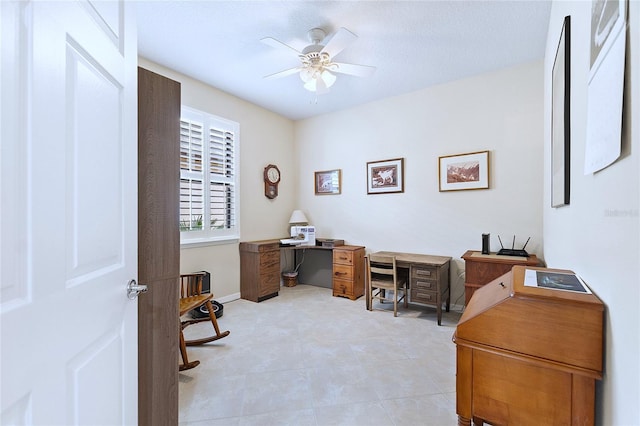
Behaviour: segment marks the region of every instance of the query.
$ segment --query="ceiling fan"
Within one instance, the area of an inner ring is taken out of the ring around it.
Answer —
[[[327,37],[325,31],[319,28],[313,28],[306,33],[311,44],[300,51],[282,42],[270,37],[262,38],[262,42],[275,48],[282,48],[294,53],[301,60],[301,65],[296,67],[265,76],[266,80],[283,77],[298,73],[307,90],[321,94],[327,93],[329,88],[335,83],[336,77],[332,72],[363,77],[371,76],[377,68],[371,66],[334,62],[333,58],[341,52],[348,45],[357,39],[356,35],[345,28],[340,28],[324,46],[321,42]]]

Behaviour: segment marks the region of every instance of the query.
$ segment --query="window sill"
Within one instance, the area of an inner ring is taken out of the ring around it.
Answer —
[[[239,237],[234,236],[232,237],[223,237],[191,239],[183,241],[181,241],[180,246],[181,249],[185,249],[202,247],[222,245],[235,244],[239,243]]]

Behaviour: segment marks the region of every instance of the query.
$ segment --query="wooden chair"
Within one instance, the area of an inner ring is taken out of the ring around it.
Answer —
[[[184,274],[180,274],[180,297],[179,301],[180,331],[180,350],[183,363],[179,367],[180,371],[190,369],[199,365],[200,361],[195,360],[190,362],[187,355],[186,346],[191,346],[200,345],[220,339],[230,334],[229,331],[220,332],[212,303],[213,293],[202,293],[202,289],[203,277],[207,274],[203,272],[198,273]],[[185,340],[183,331],[187,326],[204,321],[211,321],[215,334],[211,336],[203,338],[191,340]],[[182,318],[186,313],[199,308],[204,305],[209,313],[208,317],[183,320]]]
[[[397,317],[397,308],[398,302],[404,300],[404,307],[408,307],[406,278],[398,276],[395,257],[382,255],[368,254],[366,261],[366,266],[368,282],[367,303],[369,310],[374,310],[373,301],[378,299],[382,304],[386,301],[393,301],[393,307],[394,317]],[[393,299],[387,296],[388,291],[393,291]],[[403,295],[400,297],[400,291]]]

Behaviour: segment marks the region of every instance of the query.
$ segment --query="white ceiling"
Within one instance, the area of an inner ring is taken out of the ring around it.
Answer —
[[[435,1],[204,1],[137,1],[138,39],[139,55],[241,98],[295,120],[348,108],[364,103],[519,64],[542,59],[544,55],[551,2],[546,0],[489,1],[485,0]],[[329,37],[342,26],[357,34],[359,38],[336,56],[335,61],[375,66],[377,70],[371,78],[361,78],[340,74],[330,92],[317,97],[303,88],[303,83],[296,74],[272,81],[262,77],[300,64],[293,52],[272,48],[259,41],[265,37],[272,37],[301,51],[308,44],[307,31],[315,27],[325,29]]]

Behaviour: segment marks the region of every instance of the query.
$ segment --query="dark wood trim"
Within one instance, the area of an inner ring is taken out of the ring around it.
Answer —
[[[148,286],[148,292],[141,295],[138,300],[138,421],[140,425],[178,425],[178,349],[180,332],[178,310],[179,263],[180,259],[178,218],[179,188],[179,131],[180,109],[180,83],[174,81],[142,68],[138,68],[138,281]]]

